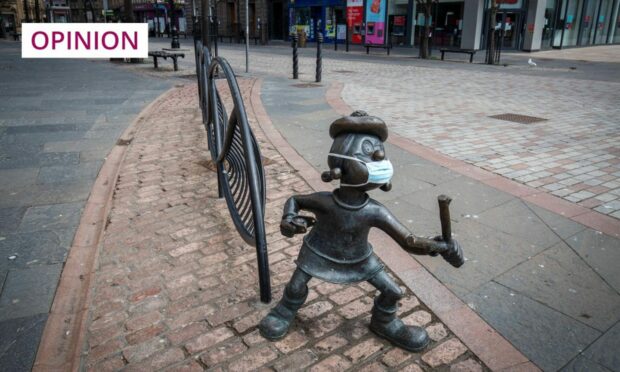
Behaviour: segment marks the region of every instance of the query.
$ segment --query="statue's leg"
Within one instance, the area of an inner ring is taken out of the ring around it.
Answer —
[[[264,337],[270,340],[276,340],[285,336],[296,313],[306,300],[308,293],[307,283],[312,277],[297,267],[285,289],[281,300],[262,320],[259,325],[259,331]]]
[[[417,352],[425,348],[429,342],[429,338],[425,330],[420,327],[405,325],[396,315],[398,307],[398,300],[402,298],[403,294],[398,285],[389,277],[385,271],[382,271],[367,281],[381,291],[380,295],[375,298],[370,327],[373,332],[398,346],[407,350]]]

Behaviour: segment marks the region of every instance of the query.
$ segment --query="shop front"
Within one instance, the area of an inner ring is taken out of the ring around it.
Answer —
[[[289,23],[291,28],[290,33],[296,33],[301,34],[309,41],[316,41],[316,36],[319,32],[323,33],[325,42],[333,42],[336,37],[341,41],[343,32],[346,28],[346,2],[343,0],[324,0],[320,1],[314,0],[297,0],[294,2],[289,3]]]
[[[429,21],[431,25],[431,47],[457,47],[460,45],[462,33],[462,24],[464,8],[464,1],[441,1],[434,2],[431,11],[431,17]],[[419,45],[421,33],[425,30],[426,20],[421,6],[416,15],[414,41],[415,45]]]
[[[594,45],[620,43],[620,16],[618,11],[620,0],[548,0],[548,10],[550,14],[552,27],[547,28],[547,38],[543,37],[543,47],[550,47],[557,48]]]
[[[133,7],[134,15],[136,22],[147,22],[149,25],[149,34],[164,34],[169,32],[171,17],[170,5],[168,1],[165,2],[160,0],[156,2],[148,3],[134,4]],[[176,20],[176,24],[175,25],[178,31],[182,33],[186,32],[186,19],[183,6],[184,2],[180,2],[179,0],[174,0],[174,9]]]
[[[493,27],[499,40],[498,47],[502,49],[517,50],[523,49],[523,45],[527,16],[524,0],[497,0],[498,7],[495,18]],[[485,10],[484,25],[482,30],[487,30],[491,28],[486,25],[488,24],[491,1],[487,0]],[[485,48],[489,36],[486,32],[482,32],[483,44]]]

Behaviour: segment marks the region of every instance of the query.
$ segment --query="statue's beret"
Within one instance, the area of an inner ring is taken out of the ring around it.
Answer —
[[[345,134],[349,133],[356,134],[368,134],[378,136],[382,142],[386,140],[388,136],[388,131],[386,123],[377,117],[369,116],[364,111],[356,111],[349,116],[346,116],[336,120],[331,125],[329,131],[330,136],[334,138],[341,134]]]

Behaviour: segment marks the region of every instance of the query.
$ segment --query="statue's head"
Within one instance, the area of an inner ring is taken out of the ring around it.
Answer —
[[[330,170],[322,173],[322,181],[329,182],[335,179],[340,180],[341,186],[352,187],[365,191],[380,188],[384,191],[388,191],[392,188],[390,182],[393,172],[392,165],[386,157],[383,143],[388,137],[387,125],[379,118],[371,116],[362,111],[356,111],[349,116],[336,120],[331,124],[329,133],[334,140],[328,156],[328,165]]]

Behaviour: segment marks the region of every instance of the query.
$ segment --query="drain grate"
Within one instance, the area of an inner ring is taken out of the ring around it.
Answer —
[[[530,116],[510,113],[506,113],[502,114],[489,116],[491,118],[523,124],[531,124],[543,121],[547,121],[548,119]]]
[[[300,83],[299,84],[295,84],[291,85],[294,87],[301,88],[313,88],[322,86],[320,84],[308,83]]]

